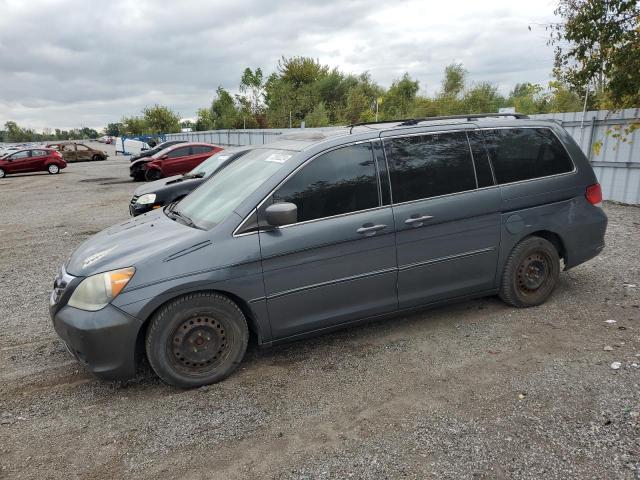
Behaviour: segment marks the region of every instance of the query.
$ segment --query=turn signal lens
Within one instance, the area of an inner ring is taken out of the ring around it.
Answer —
[[[109,272],[107,276],[110,283],[111,299],[115,298],[122,290],[131,279],[135,272],[134,268],[130,267],[125,269]]]
[[[587,187],[585,195],[586,199],[593,205],[597,206],[601,206],[602,200],[602,193],[600,184],[596,183]]]

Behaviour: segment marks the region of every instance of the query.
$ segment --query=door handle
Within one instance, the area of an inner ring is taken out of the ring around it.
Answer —
[[[425,221],[429,220],[433,218],[433,216],[425,215],[423,216],[413,216],[407,219],[404,223],[408,225],[417,227],[423,225]]]
[[[379,231],[383,230],[387,226],[383,224],[379,224],[375,225],[371,223],[366,223],[361,227],[357,229],[357,233],[369,236],[373,235]]]

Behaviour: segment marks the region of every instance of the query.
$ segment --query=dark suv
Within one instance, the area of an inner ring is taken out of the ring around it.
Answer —
[[[566,131],[555,122],[493,115],[391,122],[333,130],[283,135],[275,142],[254,149],[216,174],[180,202],[108,228],[82,244],[65,264],[56,280],[50,307],[55,329],[74,355],[102,378],[119,379],[134,375],[137,355],[145,353],[156,374],[171,385],[189,387],[220,381],[240,364],[252,329],[260,345],[270,345],[324,332],[356,322],[474,297],[498,294],[508,305],[530,307],[545,303],[556,286],[561,267],[567,270],[597,255],[603,249],[607,219],[602,209],[600,188],[588,160]]]

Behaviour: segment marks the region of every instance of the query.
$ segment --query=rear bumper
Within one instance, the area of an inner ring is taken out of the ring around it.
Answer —
[[[136,343],[138,334],[142,325],[140,321],[111,305],[107,306],[101,310],[94,312],[83,311],[69,306],[65,306],[56,311],[52,307],[51,314],[55,331],[64,342],[70,352],[94,374],[101,378],[111,380],[123,380],[134,376],[136,372]]]

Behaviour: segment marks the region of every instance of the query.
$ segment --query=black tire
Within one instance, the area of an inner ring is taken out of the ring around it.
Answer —
[[[147,169],[145,175],[145,179],[148,181],[153,181],[158,180],[162,178],[162,174],[160,170],[154,169]]]
[[[6,177],[6,172],[2,169],[0,167],[0,178],[2,178]]]
[[[541,237],[532,236],[526,238],[516,245],[510,254],[504,267],[499,294],[500,298],[505,302],[516,307],[523,308],[540,305],[548,299],[555,288],[558,280],[560,269],[560,261],[558,252],[553,244]]]
[[[146,351],[149,362],[156,374],[166,383],[181,388],[192,388],[221,381],[228,376],[238,367],[246,351],[249,335],[247,323],[244,315],[235,303],[225,296],[209,292],[202,292],[186,295],[171,301],[164,306],[153,316],[146,335]]]
[[[99,161],[104,160],[107,158],[98,154],[96,154],[92,156],[92,161]]]

